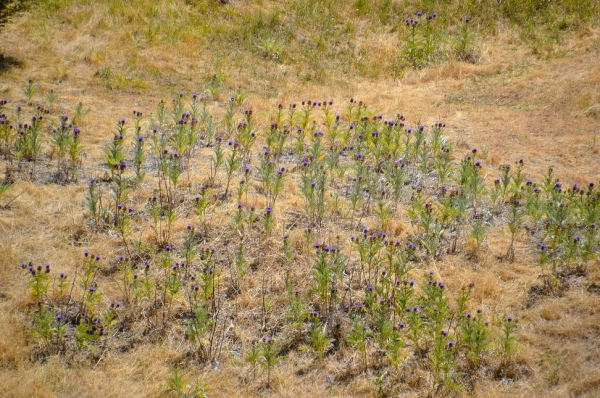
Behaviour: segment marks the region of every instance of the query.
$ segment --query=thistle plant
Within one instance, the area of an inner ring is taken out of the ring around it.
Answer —
[[[276,122],[271,124],[270,128],[267,133],[265,140],[267,147],[271,149],[274,158],[277,159],[282,155],[285,145],[287,139],[290,133],[289,127],[286,126],[280,129],[280,122]],[[280,104],[278,108],[279,110],[277,117],[277,119],[282,119],[282,110],[283,106]]]
[[[316,355],[318,361],[321,362],[325,353],[334,339],[329,338],[327,331],[326,325],[320,321],[318,312],[314,311],[310,314],[312,319],[310,330],[310,345],[309,349]]]
[[[524,221],[524,217],[525,213],[521,203],[521,199],[514,198],[510,203],[509,211],[507,217],[507,222],[511,236],[510,244],[507,253],[507,257],[510,261],[514,261],[515,256],[514,247],[514,241],[517,233],[522,226]]]
[[[451,177],[453,172],[452,155],[451,148],[447,146],[442,146],[439,154],[435,157],[434,161],[433,166],[437,173],[440,186],[445,186],[445,185]]]
[[[50,264],[46,264],[45,266],[40,266],[42,265],[36,267],[30,262],[27,266],[23,263],[21,264],[21,268],[26,270],[30,279],[28,283],[31,289],[32,296],[39,301],[46,294],[49,289],[50,281],[48,275],[50,271]]]
[[[75,181],[77,176],[76,171],[80,161],[80,154],[83,149],[80,136],[80,130],[69,121],[69,117],[66,115],[59,118],[59,126],[53,129],[53,135],[51,140],[53,145],[53,150],[57,157],[57,180],[63,182],[67,182],[71,179]]]
[[[437,282],[431,279],[433,276],[431,272],[424,277],[428,278],[427,283],[421,286],[424,295],[421,297],[419,309],[425,314],[424,327],[425,331],[429,336],[431,341],[436,341],[443,330],[449,317],[448,298],[446,295],[445,283],[441,282]]]
[[[283,255],[287,264],[290,265],[293,263],[294,259],[294,252],[292,246],[291,239],[290,239],[288,234],[283,235],[283,248],[284,246]]]
[[[286,286],[287,294],[286,292],[289,308],[285,315],[292,323],[294,327],[296,335],[296,339],[300,337],[304,323],[309,317],[309,311],[299,290],[293,288],[289,276],[286,279]]]
[[[517,321],[510,316],[509,316],[502,319],[501,332],[496,335],[496,346],[501,358],[501,367],[505,368],[509,365],[518,346],[515,334],[517,327]]]
[[[29,173],[32,178],[35,174],[35,166],[36,166],[39,154],[42,148],[43,136],[42,122],[44,118],[45,110],[39,106],[36,115],[32,116],[30,124],[18,122],[17,127],[17,137],[14,142],[15,150],[15,158],[19,163],[19,167],[23,168],[25,160],[31,163]]]
[[[265,233],[265,238],[267,241],[273,228],[275,224],[275,220],[272,211],[272,207],[268,206],[265,211],[265,213],[262,219],[264,229]]]
[[[79,324],[75,329],[75,336],[77,348],[80,349],[87,347],[93,347],[101,338],[104,332],[103,328],[100,324],[98,319],[86,321],[82,319]]]
[[[151,268],[151,263],[148,261],[144,261],[143,271],[134,271],[132,275],[130,281],[131,288],[134,294],[137,301],[144,299],[150,299],[152,295],[156,290],[156,280],[153,276],[150,270]]]
[[[478,308],[474,317],[469,311],[464,315],[464,319],[459,321],[459,325],[461,336],[461,340],[467,351],[467,357],[470,363],[474,368],[478,368],[480,365],[481,359],[484,352],[491,344],[489,329],[489,322],[483,319],[482,310]]]
[[[212,167],[210,177],[211,184],[213,183],[216,176],[219,168],[223,165],[224,159],[225,154],[222,145],[223,138],[220,136],[216,138],[215,145],[213,149],[214,151],[214,155],[212,159]]]
[[[448,390],[461,390],[460,384],[457,384],[456,380],[460,375],[455,368],[456,343],[452,339],[448,339],[448,334],[442,331],[437,339],[435,339],[433,349],[429,355],[429,359],[432,361],[434,378],[433,380],[432,391],[439,391],[440,388],[445,388]]]
[[[286,169],[283,167],[277,168],[271,157],[271,153],[267,148],[263,153],[259,167],[259,172],[261,176],[263,193],[265,197],[268,206],[274,206],[277,198],[282,189],[284,176]]]
[[[103,295],[98,290],[98,285],[96,279],[97,272],[100,265],[101,256],[91,254],[86,250],[84,253],[84,257],[80,272],[78,271],[79,280],[82,293],[81,303],[78,315],[79,318],[91,317],[95,315],[96,306]]]
[[[52,89],[44,93],[44,95],[46,102],[47,109],[51,111],[53,108],[58,98],[58,94],[53,90]]]
[[[345,266],[345,259],[337,248],[327,245],[315,243],[316,257],[317,257],[312,269],[311,276],[314,281],[314,285],[310,293],[315,293],[318,298],[323,318],[328,319],[332,316],[335,305],[339,299],[338,290],[342,279]]]
[[[241,289],[241,280],[245,274],[249,262],[246,256],[245,247],[243,241],[239,244],[234,261],[235,271],[237,277],[237,281],[236,283],[238,291]]]
[[[503,201],[506,200],[507,195],[508,195],[512,180],[511,173],[511,167],[509,163],[504,165],[500,166],[501,175],[498,183],[495,182],[496,185],[499,185],[500,197]]]
[[[472,31],[472,25],[470,17],[464,17],[460,26],[460,32],[459,36],[457,40],[457,44],[456,48],[457,58],[464,61],[474,61],[471,46],[474,39]]]
[[[196,245],[196,230],[194,226],[189,223],[186,227],[184,238],[182,244],[182,254],[185,259],[186,266],[193,266],[192,265],[197,256],[198,252]],[[185,269],[186,277],[188,274],[188,267],[186,267]]]
[[[354,220],[354,216],[356,211],[360,205],[364,202],[363,188],[369,179],[369,170],[364,164],[364,158],[363,154],[359,152],[354,155],[355,165],[355,171],[354,186],[350,192],[350,199],[352,206],[352,220]]]
[[[325,195],[327,188],[327,184],[328,180],[326,174],[321,171],[306,160],[302,163],[306,163],[307,165],[303,167],[301,192],[305,200],[305,206],[306,212],[312,224],[321,227],[325,213],[326,198]]]
[[[56,288],[54,291],[55,296],[60,299],[62,299],[68,286],[68,282],[66,278],[66,274],[62,271],[59,276]]]
[[[404,56],[409,64],[416,68],[420,68],[424,67],[432,55],[434,50],[434,34],[432,22],[437,16],[436,12],[428,16],[419,10],[414,16],[405,20],[405,24],[409,31],[404,43],[405,48],[404,52]]]
[[[379,217],[380,228],[383,230],[385,226],[389,220],[391,215],[391,210],[388,206],[386,202],[386,195],[387,193],[385,189],[383,189],[378,196],[378,200],[376,206],[374,210],[375,214]]]
[[[139,184],[144,178],[146,173],[143,168],[143,164],[146,156],[145,151],[145,144],[146,138],[142,134],[142,127],[141,123],[142,119],[142,112],[134,111],[134,140],[135,138],[133,153],[133,165],[136,177],[136,180]]]
[[[435,211],[431,202],[427,201],[421,205],[418,205],[412,209],[413,214],[416,213],[419,218],[419,223],[423,233],[423,237],[421,238],[421,242],[431,257],[437,257],[437,250],[441,243],[441,240],[444,232],[443,228],[443,224],[440,219],[437,212]],[[411,203],[418,203],[418,201],[414,201]]]
[[[199,218],[202,224],[206,227],[206,214],[207,210],[211,203],[212,190],[208,186],[204,185],[200,187],[200,194],[194,197],[194,205],[196,214]]]
[[[360,317],[356,317],[353,322],[352,328],[347,337],[347,341],[355,348],[359,351],[362,357],[363,363],[363,368],[366,372],[368,368],[367,347],[368,339],[372,334],[371,330],[364,325],[363,321]]]
[[[91,107],[85,107],[82,102],[79,102],[76,106],[75,108],[73,120],[73,124],[76,125],[80,125],[84,118],[88,115],[91,110]]]
[[[228,140],[228,145],[231,149],[225,161],[225,168],[227,177],[227,181],[224,196],[226,199],[229,189],[229,187],[233,173],[234,173],[240,168],[241,164],[240,156],[238,152],[240,145],[241,144],[237,141]]]
[[[471,225],[471,229],[470,236],[474,241],[476,246],[475,249],[476,249],[475,253],[479,253],[481,249],[482,245],[486,238],[488,226],[487,225],[483,215],[479,213],[475,213],[472,220]]]
[[[196,348],[196,354],[199,358],[204,359],[208,358],[210,347],[210,341],[206,339],[206,335],[214,323],[211,315],[204,305],[200,304],[194,304],[193,309],[193,316],[185,321],[186,329],[186,336],[192,341]]]
[[[371,235],[369,230],[365,228],[363,231],[362,237],[352,237],[351,239],[354,244],[359,255],[361,269],[359,277],[359,283],[362,283],[363,279],[369,285],[373,283],[373,271],[377,269],[380,259],[378,255],[383,246],[383,242],[385,237],[382,233],[378,234],[372,233]]]
[[[272,370],[283,357],[279,355],[279,350],[278,346],[274,343],[274,339],[270,337],[263,337],[261,341],[261,356],[260,365],[266,370],[267,374],[267,387],[271,388],[271,374]]]
[[[40,87],[39,88],[39,83],[35,81],[30,79],[24,86],[22,90],[26,97],[28,102],[31,103],[31,101],[33,97],[38,91]]]
[[[53,343],[57,344],[64,339],[67,328],[62,319],[62,315],[57,315],[51,310],[44,305],[40,304],[37,310],[32,313],[35,325],[29,330],[29,334],[33,339],[41,340],[42,344],[47,346]]]
[[[165,391],[169,396],[173,395],[178,398],[208,398],[209,387],[205,384],[201,382],[191,382],[186,380],[187,373],[180,365],[176,365],[172,370],[165,384],[164,385]]]

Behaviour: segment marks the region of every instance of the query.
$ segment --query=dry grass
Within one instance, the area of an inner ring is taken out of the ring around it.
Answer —
[[[93,108],[84,123],[86,153],[83,175],[97,175],[102,168],[102,149],[119,117],[128,115],[134,109],[149,113],[161,98],[167,98],[180,89],[202,92],[213,73],[222,73],[224,87],[246,86],[253,93],[247,104],[266,126],[268,114],[279,104],[306,98],[347,98],[355,95],[388,116],[401,112],[411,121],[445,120],[447,133],[460,152],[474,147],[489,148],[488,170],[524,156],[530,177],[539,180],[551,164],[566,184],[600,180],[598,120],[589,109],[600,102],[600,36],[596,26],[585,28],[562,45],[563,55],[541,59],[519,43],[509,28],[481,45],[482,60],[475,65],[454,61],[406,74],[376,71],[377,61],[389,66],[398,38],[385,32],[355,37],[351,44],[354,52],[368,58],[356,79],[337,79],[335,70],[327,69],[317,79],[292,60],[276,64],[239,51],[230,56],[236,61],[229,63],[226,54],[202,52],[203,34],[185,31],[169,45],[148,39],[135,39],[147,28],[134,9],[121,8],[115,16],[109,8],[82,5],[59,16],[63,27],[56,21],[28,23],[31,13],[19,18],[0,33],[4,54],[22,61],[24,66],[0,74],[0,96],[24,101],[20,88],[28,78],[41,82],[42,90],[54,89],[59,95],[56,113],[71,113],[79,101]],[[101,254],[109,262],[123,252],[116,238],[86,229],[83,205],[85,184],[63,186],[20,180],[0,200],[1,205],[20,193],[8,209],[0,209],[0,389],[9,397],[117,397],[160,396],[173,364],[187,360],[181,354],[184,341],[180,328],[174,327],[159,344],[140,338],[141,330],[131,332],[138,342],[132,349],[115,350],[92,362],[78,355],[69,362],[58,355],[36,360],[37,343],[28,337],[29,313],[35,304],[18,269],[19,262],[52,263],[54,273],[73,274],[84,249]],[[585,277],[574,281],[562,297],[530,297],[529,290],[540,283],[527,236],[518,236],[516,263],[502,261],[509,241],[507,230],[492,230],[483,256],[474,262],[462,254],[445,257],[434,265],[452,292],[471,281],[477,284],[473,303],[494,314],[512,314],[520,320],[518,366],[522,377],[515,379],[476,378],[461,396],[594,397],[600,393],[600,295],[600,265],[596,259]],[[265,388],[262,372],[254,382],[251,368],[241,359],[246,345],[262,329],[261,300],[264,279],[272,308],[266,320],[279,328],[285,307],[283,261],[257,239],[251,242],[250,270],[244,279],[247,288],[226,305],[241,312],[231,328],[231,341],[216,367],[187,366],[190,380],[201,380],[211,386],[210,396],[368,396],[374,394],[373,374],[363,374],[357,353],[342,348],[319,365],[307,351],[292,351],[274,370],[271,390]],[[289,229],[293,242],[302,241],[301,226],[291,228],[295,211],[302,205],[295,186],[289,181],[277,210],[277,233]],[[210,208],[211,244],[221,247],[236,237],[226,227],[234,204]],[[425,396],[429,374],[414,372],[402,387],[407,396]],[[290,270],[299,289],[306,291],[310,285],[308,259],[300,257],[297,268]],[[317,239],[332,240],[339,234],[347,248],[350,234],[343,226],[332,221]],[[392,220],[387,229],[397,237],[406,236],[411,227],[406,220]],[[197,180],[204,173],[210,150],[203,150],[194,166]],[[152,183],[138,189],[133,200],[141,203],[154,192]],[[107,298],[119,298],[119,291],[106,276]],[[140,228],[133,233],[150,242],[154,237],[149,228]],[[184,217],[174,225],[174,236],[181,236],[188,222]],[[165,2],[155,12],[186,14]],[[246,204],[264,208],[263,197],[254,193]],[[239,9],[223,12],[244,13],[253,5],[242,1]],[[113,76],[103,80],[96,73],[110,67]],[[217,113],[227,94],[225,89],[216,98]],[[118,30],[123,21],[133,21],[125,31]],[[375,225],[375,217],[365,220],[365,225]],[[118,32],[107,36],[107,28]]]

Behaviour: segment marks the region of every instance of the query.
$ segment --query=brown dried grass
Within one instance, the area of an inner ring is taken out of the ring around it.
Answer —
[[[297,85],[298,79],[280,68],[272,71],[283,84],[276,92],[264,91],[248,102],[258,113],[273,109],[277,103],[312,97],[337,99],[356,95],[388,115],[401,111],[411,120],[425,122],[441,119],[449,126],[449,137],[460,150],[475,147],[490,147],[487,163],[494,167],[525,156],[528,174],[538,180],[551,164],[564,181],[582,183],[600,178],[596,149],[589,144],[597,130],[597,120],[585,116],[583,107],[599,102],[600,66],[599,52],[586,52],[582,46],[597,46],[597,31],[591,28],[583,38],[576,38],[566,57],[546,60],[536,59],[521,49],[512,50],[509,36],[488,45],[483,65],[470,65],[457,62],[379,81],[351,81],[342,86]],[[111,354],[93,366],[84,365],[66,366],[55,356],[42,363],[30,361],[31,347],[26,331],[30,323],[27,313],[32,303],[16,265],[21,261],[50,262],[56,271],[72,274],[83,248],[110,258],[119,254],[113,238],[82,230],[84,186],[39,185],[33,182],[18,182],[2,200],[22,192],[9,209],[0,209],[0,388],[6,396],[54,397],[117,396],[121,397],[158,396],[172,364],[180,358],[175,336],[160,346],[145,343],[128,352]],[[473,264],[461,256],[448,256],[435,265],[449,288],[455,291],[472,280],[476,282],[474,302],[489,312],[515,314],[521,321],[519,362],[531,370],[522,380],[511,381],[477,379],[469,396],[517,396],[530,397],[597,396],[600,386],[600,374],[596,368],[600,360],[600,299],[583,285],[574,286],[561,298],[540,298],[528,307],[528,288],[539,283],[531,254],[526,249],[526,238],[519,236],[516,263],[506,263],[502,258],[509,244],[505,231],[491,232],[486,256]],[[98,8],[91,12],[82,9],[88,32],[54,31],[52,41],[23,39],[32,35],[23,22],[7,26],[0,37],[11,56],[25,60],[25,67],[0,74],[0,90],[5,96],[21,98],[19,87],[28,77],[41,81],[43,89],[53,88],[60,96],[61,112],[68,112],[80,101],[94,109],[85,121],[86,174],[93,174],[101,169],[102,147],[118,117],[129,114],[133,108],[149,112],[160,98],[172,95],[171,83],[164,86],[151,82],[152,90],[124,90],[117,93],[95,85],[93,75],[101,66],[130,62],[126,54],[133,50],[120,33],[106,39],[95,35],[111,22],[106,10]],[[212,387],[211,396],[366,396],[374,393],[370,376],[360,373],[360,360],[349,350],[342,350],[318,366],[307,352],[292,352],[274,371],[272,391],[263,389],[262,376],[252,382],[251,370],[241,362],[239,350],[225,357],[219,369],[191,369],[191,378],[200,378]],[[272,320],[280,316],[284,309],[283,282],[277,259],[268,254],[249,259],[259,265],[245,276],[247,287],[235,303],[249,313],[233,331],[243,342],[255,337],[263,279],[268,276],[267,295],[273,301]],[[149,62],[167,82],[181,83],[180,73],[193,81],[204,77],[196,68],[203,54],[186,53],[186,62],[174,65],[173,55],[150,48],[139,53],[136,63]],[[300,205],[295,186],[288,183],[281,207],[277,209],[279,224],[275,231],[283,231],[287,213]],[[415,373],[407,380],[407,396],[424,396],[427,375]],[[56,67],[75,52],[77,56],[63,85],[55,86]],[[302,259],[293,271],[301,289],[306,290],[309,283]],[[388,229],[400,238],[412,227],[401,220],[391,220]],[[227,221],[226,209],[214,208],[209,222],[217,228]],[[395,43],[393,38],[384,38],[373,48],[383,52]],[[600,280],[597,264],[589,270],[588,281]],[[229,74],[232,82],[249,80],[237,71]],[[262,209],[265,200],[254,195],[249,203]],[[175,234],[181,234],[187,222],[181,219],[175,226]],[[152,190],[151,186],[136,193],[142,201]],[[335,237],[335,224],[320,239]],[[303,240],[300,231],[291,231],[294,242]],[[554,371],[560,377],[557,385],[547,376]],[[153,232],[144,231],[142,237],[151,241]],[[558,366],[550,359],[551,354],[559,357]],[[118,45],[121,51],[107,50]]]

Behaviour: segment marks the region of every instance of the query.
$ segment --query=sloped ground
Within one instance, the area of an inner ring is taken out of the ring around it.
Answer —
[[[427,123],[443,119],[448,126],[446,133],[455,145],[459,156],[473,147],[490,149],[486,161],[489,182],[496,177],[495,167],[524,158],[530,178],[539,181],[551,165],[566,186],[600,180],[600,114],[594,108],[600,101],[600,37],[597,28],[588,28],[561,45],[561,53],[542,59],[503,37],[481,44],[483,57],[476,65],[455,62],[408,73],[400,78],[349,81],[343,86],[284,83],[280,90],[267,96],[259,91],[246,102],[258,116],[273,110],[280,101],[285,103],[306,98],[333,98],[339,103],[354,95],[388,116],[403,112],[409,121]],[[33,304],[17,264],[25,259],[50,264],[71,274],[85,248],[111,259],[121,254],[114,237],[92,234],[84,228],[84,183],[62,186],[34,181],[20,181],[1,199],[3,204],[20,193],[8,208],[0,210],[0,386],[7,396],[159,396],[173,364],[180,361],[181,331],[175,330],[157,345],[147,341],[90,361],[78,357],[67,366],[58,355],[39,362],[35,355],[34,343],[27,337],[28,312]],[[597,396],[600,389],[600,264],[594,259],[585,276],[573,276],[561,298],[536,293],[536,286],[541,284],[532,246],[524,231],[518,238],[514,264],[503,260],[509,241],[507,230],[491,230],[487,254],[480,263],[469,262],[463,255],[446,256],[436,265],[445,283],[455,290],[472,280],[478,287],[474,302],[493,313],[510,313],[519,319],[519,379],[474,378],[464,396]],[[93,50],[88,60],[77,47],[92,48],[103,37],[81,37],[66,27],[49,33],[28,32],[25,21],[7,27],[0,36],[5,56],[18,61],[22,66],[10,66],[0,74],[0,93],[14,101],[25,101],[20,89],[30,77],[40,81],[44,90],[54,89],[59,95],[59,112],[69,113],[79,101],[93,108],[82,127],[86,149],[83,171],[85,178],[101,170],[102,148],[111,135],[116,120],[136,109],[149,114],[161,98],[168,98],[178,91],[178,65],[162,76],[174,85],[109,89],[98,85]],[[358,357],[350,351],[341,351],[319,365],[305,352],[293,352],[275,368],[271,390],[251,380],[253,372],[243,360],[238,346],[232,345],[217,368],[190,367],[191,376],[200,378],[211,387],[210,396],[366,396],[373,393],[372,375],[361,374]],[[272,257],[261,258],[257,242],[256,259],[270,265],[253,270],[248,281],[248,293],[234,302],[250,314],[231,327],[240,339],[251,339],[260,302],[261,282],[277,263]],[[283,312],[283,275],[275,273],[269,289],[275,303],[274,315]],[[417,397],[427,392],[419,380],[412,380],[406,392]],[[289,209],[299,205],[290,185],[282,208]],[[227,213],[227,209],[215,209],[211,220],[216,226]],[[28,39],[53,34],[45,48]],[[61,70],[73,52],[77,55],[66,71]],[[151,195],[152,187],[147,185],[138,196]],[[180,220],[177,230],[184,230],[187,220]],[[163,62],[177,64],[167,53]],[[270,122],[262,115],[261,125]],[[337,233],[332,223],[330,234]]]

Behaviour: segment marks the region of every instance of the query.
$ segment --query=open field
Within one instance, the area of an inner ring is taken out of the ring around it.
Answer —
[[[600,393],[600,237],[597,226],[600,220],[600,5],[598,1],[518,2],[354,1],[351,8],[334,1],[106,1],[63,0],[34,4],[0,30],[0,98],[9,100],[0,106],[0,169],[4,174],[0,197],[0,388],[8,397],[185,396],[454,396],[597,397]]]

